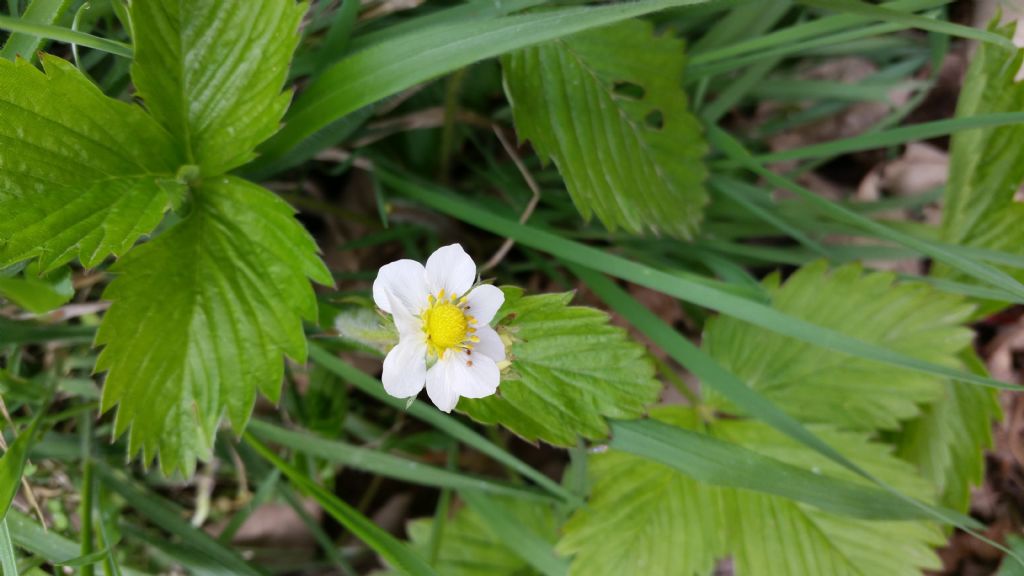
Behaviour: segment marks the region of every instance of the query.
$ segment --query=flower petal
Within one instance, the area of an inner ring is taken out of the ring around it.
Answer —
[[[476,280],[476,267],[472,259],[458,243],[438,248],[428,259],[426,265],[426,277],[432,294],[437,294],[443,289],[446,294],[462,295],[468,291]]]
[[[394,304],[401,305],[409,315],[416,316],[428,305],[428,297],[430,293],[427,282],[427,275],[423,266],[418,262],[408,259],[404,259],[387,264],[380,269],[373,285],[373,295],[376,305],[382,310],[389,313],[394,313]]]
[[[448,363],[442,357],[430,368],[426,375],[426,387],[428,395],[432,402],[441,410],[449,414],[458,402],[459,396],[451,386],[447,374]],[[449,357],[454,356],[449,353]]]
[[[484,284],[478,286],[471,291],[467,298],[467,310],[469,314],[475,318],[480,325],[485,325],[489,324],[504,302],[504,293],[498,288],[492,285]]]
[[[408,398],[416,395],[423,389],[426,378],[426,347],[425,343],[414,338],[403,338],[388,354],[384,360],[382,380],[385,389],[389,395],[399,398]]]
[[[480,326],[475,334],[480,340],[473,345],[474,359],[477,354],[485,355],[495,362],[499,362],[506,359],[505,345],[495,330],[488,326]]]
[[[496,392],[500,379],[500,372],[495,362],[488,356],[481,354],[473,354],[460,353],[451,355],[445,368],[448,384],[458,395],[470,398],[481,398],[492,395]]]

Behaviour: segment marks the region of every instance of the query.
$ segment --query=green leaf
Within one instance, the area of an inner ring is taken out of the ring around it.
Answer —
[[[468,506],[477,512],[490,530],[530,566],[546,576],[564,576],[568,573],[569,562],[565,559],[557,556],[554,550],[555,531],[545,530],[539,535],[533,528],[520,520],[514,511],[518,504],[511,502],[507,504],[486,495],[470,491],[462,491],[461,496]]]
[[[70,6],[72,0],[32,0],[21,16],[21,21],[32,24],[53,25],[60,19]],[[22,33],[14,33],[9,36],[0,53],[0,58],[15,60],[18,56],[31,62],[36,57],[36,53],[44,41],[43,37]]]
[[[290,92],[282,92],[292,55],[299,39],[298,26],[307,6],[291,0],[174,0],[159,2],[131,2],[131,15],[135,36],[135,53],[132,76],[138,91],[152,115],[175,137],[179,149],[189,163],[199,165],[204,175],[217,176],[253,159],[255,147],[275,133],[291,98]]]
[[[63,537],[51,530],[47,530],[31,518],[20,513],[15,510],[10,510],[6,517],[13,542],[17,547],[55,563],[61,562],[75,558],[79,556],[79,544]]]
[[[447,576],[539,576],[541,573],[532,568],[519,551],[512,548],[511,543],[495,531],[481,512],[472,507],[461,507],[455,515],[444,523],[438,556],[434,566],[438,573]],[[550,506],[500,499],[489,499],[492,504],[500,505],[502,510],[515,522],[552,545],[557,540],[558,523]],[[429,554],[430,541],[434,519],[418,519],[407,524],[407,532],[415,550],[425,557]]]
[[[810,505],[827,512],[847,517],[869,520],[914,520],[931,519],[935,512],[949,513],[948,511],[930,510],[926,504],[841,478],[822,475],[820,471],[792,465],[767,455],[763,455],[743,446],[698,432],[649,419],[633,421],[617,421],[613,423],[612,449],[642,457],[669,466],[698,481],[722,487],[745,489],[782,497]]]
[[[941,237],[948,242],[1020,254],[1024,245],[1024,205],[1014,201],[1014,196],[1024,182],[1024,152],[1018,144],[1024,139],[1024,122],[1009,125],[958,132],[952,137],[950,167]],[[1024,111],[1024,82],[1014,80],[1024,64],[1024,50],[986,43],[979,46],[970,64],[958,104],[956,115],[958,120],[987,114]],[[970,281],[964,274],[944,265],[937,265],[934,273],[940,276]],[[989,27],[990,31],[1011,39],[1015,27],[1012,23],[999,27],[997,19]],[[1024,279],[1024,270],[1008,270],[1019,279]]]
[[[44,313],[52,310],[68,302],[74,295],[70,269],[66,267],[55,270],[47,274],[40,276],[36,265],[32,264],[28,266],[24,273],[23,277],[0,278],[0,297],[6,298],[24,309],[34,313]]]
[[[5,575],[17,575],[19,572],[17,562],[17,558],[14,551],[13,544],[6,520],[0,520],[0,570]]]
[[[944,541],[941,531],[930,523],[903,521],[869,521],[833,515],[783,497],[742,490],[716,487],[690,478],[662,464],[614,450],[591,456],[589,470],[594,487],[589,506],[578,511],[567,524],[558,550],[575,556],[571,573],[599,576],[625,574],[704,574],[710,572],[716,559],[732,556],[737,574],[748,576],[771,575],[868,574],[917,575],[924,569],[942,567],[932,548]],[[758,422],[733,420],[705,424],[707,433],[812,472],[863,482],[855,475]],[[893,457],[884,445],[871,443],[862,436],[817,426],[814,431],[878,476],[907,493],[927,494],[931,488],[907,464]],[[660,408],[655,417],[682,428],[701,429],[697,414],[687,408]]]
[[[121,255],[158,224],[169,205],[178,159],[168,135],[139,107],[108,98],[75,67],[60,58],[43,55],[44,74],[22,59],[14,63],[0,59],[0,114],[4,119],[0,130],[0,214],[0,266],[38,256],[44,272],[78,257],[86,267],[94,266],[110,254]]]
[[[901,422],[920,415],[922,406],[937,401],[944,395],[945,378],[896,368],[868,359],[822,349],[805,342],[779,336],[735,318],[722,316],[708,322],[703,346],[720,365],[801,421],[830,423],[840,427],[865,430],[897,430]],[[924,283],[897,282],[891,273],[864,273],[859,265],[847,265],[829,272],[825,261],[802,267],[780,286],[778,276],[772,276],[764,283],[776,310],[912,357],[947,366],[959,367],[958,354],[972,343],[974,333],[962,325],[974,309],[957,296],[938,291]],[[722,398],[710,396],[711,404],[722,404]]]
[[[925,408],[921,416],[906,423],[895,441],[898,455],[902,458],[917,465],[922,474],[941,490],[941,503],[958,511],[967,511],[970,501],[970,488],[983,482],[985,468],[985,450],[992,446],[992,423],[1002,416],[997,393],[993,390],[966,386],[953,382],[946,382],[943,388],[943,395],[939,400]],[[980,359],[968,351],[965,361],[976,373],[985,374],[985,369]]]
[[[315,242],[293,217],[293,209],[265,189],[231,176],[205,181],[197,191],[189,215],[154,240],[134,250],[111,269],[118,275],[103,295],[113,302],[96,337],[96,344],[105,346],[97,362],[97,371],[108,370],[101,407],[106,411],[119,403],[114,435],[123,434],[130,426],[129,453],[141,452],[146,463],[159,453],[162,469],[168,472],[176,468],[191,475],[197,458],[207,458],[220,420],[225,413],[236,432],[244,429],[258,390],[276,403],[283,374],[283,354],[304,362],[307,348],[301,318],[316,320],[316,299],[306,277],[328,285],[333,279],[317,256]]]
[[[654,368],[644,348],[629,339],[624,329],[610,325],[608,314],[592,308],[568,306],[572,293],[523,296],[521,289],[505,287],[505,304],[496,317],[499,325],[512,343],[507,350],[512,369],[504,375],[497,395],[481,399],[461,399],[458,408],[477,420],[489,424],[499,423],[529,441],[542,440],[559,446],[575,446],[579,436],[592,439],[605,438],[609,432],[605,418],[636,418],[642,415],[646,406],[657,399],[662,385],[654,378]]]
[[[707,150],[697,119],[689,112],[683,85],[684,43],[666,34],[655,38],[650,22],[629,20],[515,52],[503,58],[505,85],[520,139],[529,139],[540,156],[554,160],[578,209],[588,221],[594,213],[611,231],[620,226],[635,234],[647,230],[689,239],[697,230],[708,197],[703,185],[707,172],[702,160]]]
[[[29,449],[34,439],[39,423],[38,416],[28,428],[21,433],[9,446],[0,459],[0,518],[5,518],[8,510],[19,488]]]
[[[337,120],[365,106],[420,83],[479,61],[542,42],[668,8],[704,3],[709,0],[642,0],[596,7],[572,7],[543,12],[486,19],[460,19],[448,23],[428,26],[380,42],[343,59],[313,81],[291,108],[284,129],[261,149],[269,160],[275,160],[288,153],[301,142]]]

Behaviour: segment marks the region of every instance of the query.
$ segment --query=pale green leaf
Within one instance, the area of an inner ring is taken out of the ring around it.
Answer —
[[[447,576],[540,576],[538,572],[500,537],[480,514],[470,507],[461,507],[455,515],[444,523],[441,535],[441,542],[436,562],[432,565],[438,573]],[[549,505],[496,498],[491,499],[504,503],[503,509],[510,514],[514,520],[552,544],[557,540],[558,526],[554,513]],[[425,557],[429,556],[433,519],[421,519],[410,522],[407,526],[407,532],[415,550]]]
[[[703,341],[707,350],[722,366],[794,416],[806,422],[825,422],[852,429],[898,429],[900,422],[920,415],[922,405],[938,401],[944,395],[945,378],[897,369],[874,361],[820,348],[775,334],[732,317],[722,317],[710,321]],[[958,353],[970,345],[974,333],[961,325],[974,309],[957,296],[941,292],[923,283],[896,282],[893,273],[864,273],[858,265],[848,265],[829,272],[824,261],[803,267],[780,286],[776,275],[764,282],[776,310],[919,359],[951,367],[959,367]],[[720,399],[708,394],[713,404]]]
[[[970,489],[983,481],[985,468],[985,450],[992,446],[992,422],[1002,416],[996,390],[967,386],[957,382],[948,382],[944,385],[942,398],[925,408],[921,416],[906,423],[895,441],[899,457],[917,465],[922,474],[941,490],[941,504],[965,512],[970,504]],[[985,374],[984,364],[972,353],[968,357],[967,362],[975,372]]]
[[[135,36],[135,51],[132,76],[139,93],[152,115],[176,138],[179,149],[189,163],[199,165],[204,175],[220,175],[254,158],[254,147],[275,133],[291,98],[290,92],[282,92],[292,55],[299,38],[298,26],[307,5],[290,0],[169,0],[163,1],[131,2],[131,15]]]
[[[511,362],[511,369],[503,374],[497,395],[481,399],[462,398],[457,408],[477,420],[488,424],[499,423],[529,441],[542,440],[559,446],[575,446],[579,436],[595,439],[608,435],[607,418],[635,419],[643,414],[645,406],[657,399],[661,386],[654,378],[653,366],[644,348],[629,339],[624,329],[610,325],[608,314],[592,308],[568,306],[572,293],[523,296],[521,289],[505,287],[505,304],[497,316],[500,329],[512,343],[506,350]]]
[[[70,269],[66,267],[55,270],[47,274],[40,275],[36,264],[30,264],[25,270],[22,277],[4,277],[0,273],[0,297],[8,299],[24,309],[34,313],[44,313],[52,310],[68,302],[74,295]]]
[[[951,160],[943,214],[942,238],[947,242],[1021,254],[1024,243],[1024,205],[1014,201],[1014,197],[1024,182],[1024,149],[1019,145],[1024,139],[1024,124],[1017,123],[998,127],[969,130],[955,133],[951,140]],[[1024,64],[1024,49],[1015,49],[991,43],[982,43],[972,58],[958,103],[956,115],[958,119],[987,114],[1024,111],[1024,81],[1014,80]],[[934,270],[937,275],[972,282],[968,277],[939,263]],[[1015,25],[1010,24],[1000,27],[995,20],[990,26],[991,31],[1011,39]],[[1017,279],[1024,279],[1024,272],[1009,269]]]
[[[97,344],[105,346],[97,362],[97,370],[108,370],[102,401],[104,411],[119,403],[114,433],[118,436],[130,427],[129,452],[142,451],[146,463],[158,453],[165,472],[176,468],[191,473],[197,457],[206,459],[221,416],[226,414],[234,429],[240,432],[251,413],[257,390],[276,402],[283,373],[283,353],[301,362],[307,356],[301,319],[316,319],[316,299],[306,277],[330,285],[332,278],[317,256],[314,241],[294,219],[292,208],[264,189],[235,177],[206,180],[196,192],[189,216],[152,241],[134,250],[112,269],[118,276],[103,294],[112,304],[96,337]]]
[[[567,524],[558,550],[574,556],[571,574],[592,576],[638,574],[654,576],[683,576],[709,573],[716,559],[732,557],[736,576],[894,575],[919,575],[922,569],[934,569],[942,566],[932,548],[944,541],[941,530],[926,522],[869,521],[836,516],[785,498],[744,490],[720,488],[697,482],[671,468],[640,457],[611,450],[591,457],[589,471],[594,485],[589,506],[578,511]],[[853,481],[866,481],[762,424],[753,421],[731,420],[702,425],[694,412],[684,407],[660,408],[654,417],[681,427],[698,429],[799,467]],[[818,426],[815,432],[876,475],[901,490],[923,496],[930,492],[927,482],[915,475],[911,466],[893,457],[885,446],[867,441],[863,436]]]
[[[650,22],[630,20],[514,52],[503,59],[506,92],[512,105],[517,131],[521,139],[529,139],[542,158],[551,158],[557,166],[578,209],[587,220],[594,214],[611,230],[621,227],[635,234],[648,230],[689,239],[696,231],[708,198],[703,185],[707,172],[702,160],[707,148],[698,121],[689,111],[682,86],[684,59],[683,42],[666,35],[655,37]]]
[[[0,141],[0,213],[0,266],[38,256],[44,271],[79,257],[85,266],[94,266],[110,254],[121,255],[158,224],[171,201],[167,191],[175,186],[173,179],[179,162],[170,138],[140,107],[108,98],[70,63],[52,56],[43,55],[44,74],[22,59],[12,63],[0,59]]]

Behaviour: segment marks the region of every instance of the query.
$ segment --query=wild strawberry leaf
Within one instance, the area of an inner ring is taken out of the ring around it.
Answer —
[[[1001,410],[996,390],[971,386],[956,382],[947,382],[943,388],[943,395],[938,401],[926,407],[919,417],[907,422],[895,439],[898,456],[917,465],[922,474],[940,489],[942,505],[965,512],[969,507],[971,487],[980,484],[984,477],[985,465],[985,450],[991,447],[993,422],[1001,417]],[[972,352],[966,355],[968,364],[975,373],[985,374],[985,367]]]
[[[922,406],[938,401],[944,394],[945,379],[926,374],[900,370],[878,362],[831,351],[778,335],[725,315],[709,322],[704,339],[705,348],[721,365],[794,416],[804,421],[828,423],[841,427],[862,430],[897,429],[901,422],[920,415]],[[824,261],[801,268],[782,285],[776,275],[764,282],[775,309],[904,354],[945,366],[960,366],[959,354],[973,340],[973,332],[962,325],[974,308],[957,296],[941,292],[922,283],[898,282],[890,273],[864,273],[858,265],[848,265],[829,272]],[[709,392],[710,403],[722,405],[725,401]]]
[[[707,171],[702,161],[707,149],[698,120],[688,111],[686,95],[682,88],[684,53],[683,43],[667,34],[655,38],[650,22],[630,20],[510,53],[502,59],[507,94],[513,108],[515,124],[521,139],[529,139],[542,158],[551,158],[557,166],[579,211],[588,220],[594,213],[610,229],[623,228],[636,234],[646,230],[688,238],[695,233],[708,198],[703,184]]]
[[[1024,205],[1014,200],[1016,194],[1024,183],[1024,149],[1019,145],[1024,139],[1024,123],[1005,126],[956,132],[951,139],[951,158],[942,227],[942,239],[947,242],[1020,254],[1024,245]],[[1024,81],[1015,80],[1024,63],[1024,49],[1007,47],[993,43],[981,43],[972,59],[959,98],[956,115],[960,119],[991,113],[1024,111]],[[940,263],[935,266],[935,274],[967,282],[975,282],[970,278]],[[1008,38],[1013,38],[1014,24],[999,26],[997,19],[989,25],[990,30]],[[1019,279],[1024,279],[1024,272],[1018,269],[1007,269],[1008,273]],[[987,311],[999,307],[991,304],[982,309]]]
[[[480,513],[467,506],[459,509],[457,513],[444,524],[441,541],[433,567],[438,573],[447,576],[536,576],[540,574],[516,551],[494,531]],[[502,509],[506,511],[519,523],[552,544],[557,540],[558,524],[552,509],[547,504],[499,499],[491,500],[504,503]],[[430,543],[434,519],[418,519],[407,524],[407,531],[415,551],[425,558],[430,558]]]
[[[258,390],[276,402],[283,374],[283,353],[300,362],[307,356],[302,319],[316,320],[316,299],[307,278],[331,285],[332,278],[318,257],[315,243],[293,216],[293,210],[270,192],[236,177],[207,179],[195,192],[188,216],[154,240],[133,250],[111,269],[117,276],[103,295],[113,302],[96,337],[97,344],[105,346],[97,362],[97,370],[108,370],[101,404],[105,411],[118,404],[114,435],[129,431],[129,453],[142,452],[145,463],[159,454],[162,470],[192,473],[196,458],[207,458],[219,423],[225,414],[235,431],[241,431],[248,420]]]
[[[644,347],[629,339],[624,329],[609,324],[609,315],[596,309],[568,305],[572,297],[572,293],[523,296],[522,289],[505,287],[505,304],[496,317],[501,331],[512,343],[506,349],[512,368],[504,373],[496,395],[481,399],[462,399],[457,408],[479,421],[490,424],[499,423],[529,441],[542,440],[559,446],[575,446],[579,436],[593,439],[606,437],[608,433],[606,418],[632,419],[643,415],[646,406],[657,399],[662,385],[654,378],[653,366]]]
[[[254,148],[275,133],[291,98],[290,92],[282,92],[294,49],[299,39],[298,27],[307,5],[293,0],[168,0],[131,2],[131,13],[134,30],[133,80],[148,110],[175,138],[180,152],[188,163],[200,166],[202,174],[214,176],[222,174],[254,158]]]
[[[37,256],[44,272],[78,257],[86,267],[97,265],[110,254],[122,255],[139,237],[153,231],[170,205],[173,196],[182,194],[181,185],[174,180],[179,161],[170,137],[140,107],[108,98],[71,64],[59,58],[43,54],[44,74],[24,60],[12,62],[0,59],[0,207],[0,267]]]
[[[570,574],[593,576],[628,574],[710,574],[716,560],[731,556],[737,576],[811,575],[830,574],[866,575],[870,574],[919,575],[922,570],[942,567],[932,548],[944,542],[942,532],[931,523],[916,521],[872,521],[838,516],[785,498],[740,489],[722,488],[702,483],[660,463],[613,450],[590,457],[589,471],[593,488],[588,506],[577,511],[564,528],[564,535],[558,546],[561,552],[575,555]],[[866,482],[848,471],[764,425],[753,421],[725,420],[703,425],[697,413],[685,407],[658,408],[653,417],[683,428],[699,430],[802,468],[854,482]],[[867,440],[863,435],[841,432],[819,425],[815,432],[896,489],[925,498],[932,491],[928,483],[916,475],[910,465],[892,456],[890,448]]]

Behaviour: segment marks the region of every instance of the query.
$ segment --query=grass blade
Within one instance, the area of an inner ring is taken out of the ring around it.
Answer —
[[[377,526],[355,509],[312,481],[301,472],[282,460],[247,432],[244,436],[246,442],[257,452],[282,472],[291,482],[314,498],[326,512],[403,573],[412,576],[435,576],[434,571],[417,555],[408,547]]]
[[[673,468],[699,481],[720,486],[750,490],[780,496],[808,504],[838,515],[871,520],[914,520],[930,518],[929,514],[897,497],[875,488],[815,473],[760,454],[749,449],[708,435],[683,429],[654,420],[612,421],[612,448],[652,460]]]
[[[39,426],[41,410],[29,427],[25,430],[10,444],[8,449],[0,459],[0,519],[5,517],[18,490],[20,485],[24,468],[28,453]]]
[[[579,503],[577,497],[560,485],[477,433],[454,418],[416,400],[406,408],[406,401],[389,396],[384,390],[380,381],[366,374],[312,342],[309,345],[309,355],[312,360],[344,379],[378,400],[398,410],[405,410],[410,415],[431,425],[501,463],[532,481],[552,494],[570,503]]]
[[[33,0],[26,9],[20,19],[22,23],[44,25],[53,25],[61,18],[71,4],[71,0]],[[18,55],[27,60],[32,61],[36,59],[36,54],[43,42],[43,38],[33,35],[21,33],[15,33],[10,36],[0,52],[0,57],[13,61]]]
[[[1000,270],[964,257],[939,245],[909,235],[859,214],[830,201],[784,177],[773,172],[760,164],[732,137],[718,127],[710,126],[708,130],[709,140],[721,151],[741,163],[748,169],[773,185],[791,190],[799,195],[809,204],[819,209],[825,214],[839,221],[859,228],[877,236],[900,244],[936,259],[973,277],[995,286],[1019,298],[1024,298],[1024,286],[1011,276]]]
[[[765,164],[795,160],[826,159],[843,154],[892,146],[949,135],[966,130],[996,127],[1024,123],[1024,112],[1008,112],[1004,113],[980,114],[975,116],[942,120],[900,127],[878,132],[864,134],[844,139],[768,154],[757,155],[753,157],[758,164]],[[743,162],[735,158],[715,164],[721,168],[743,166]]]
[[[1023,387],[917,359],[846,335],[780,312],[763,304],[726,292],[706,284],[694,282],[629,260],[600,249],[575,242],[549,232],[525,225],[478,207],[437,187],[412,181],[409,176],[400,176],[388,171],[378,163],[377,173],[383,182],[410,198],[417,200],[441,212],[503,237],[511,238],[523,245],[547,252],[565,261],[587,267],[743,320],[778,333],[825,348],[912,370],[999,389],[1024,390]]]
[[[17,558],[15,554],[11,537],[6,519],[0,522],[0,567],[5,576],[18,576]]]
[[[871,5],[857,0],[799,0],[804,4],[836,11],[867,16],[880,21],[894,23],[951,36],[991,43],[1005,47],[1014,48],[1013,43],[1005,37],[986,30],[979,29],[946,21],[929,18],[915,14],[910,14],[882,6]]]
[[[504,544],[537,570],[546,576],[566,576],[569,571],[569,560],[556,555],[552,545],[525,526],[502,504],[487,497],[486,495],[471,491],[467,491],[460,494],[462,498],[478,515]]]
[[[146,492],[118,473],[111,470],[100,462],[95,462],[93,469],[97,477],[108,487],[120,495],[128,504],[151,522],[179,538],[195,552],[234,574],[254,576],[260,576],[262,572],[248,564],[234,551],[226,547],[205,533],[197,529],[183,519],[181,513],[170,503],[156,495]]]
[[[63,27],[26,22],[7,16],[0,15],[0,29],[9,31],[13,33],[19,33],[86,47],[128,58],[132,58],[132,47],[127,44],[68,29]]]
[[[292,431],[261,421],[257,420],[249,423],[249,430],[258,437],[306,454],[368,472],[417,484],[460,490],[472,490],[484,493],[534,500],[551,501],[555,500],[544,493],[423,464],[414,460],[319,437],[311,433]]]
[[[286,118],[286,126],[263,147],[260,163],[275,160],[327,125],[360,108],[422,82],[482,60],[563,36],[668,8],[701,3],[708,0],[642,0],[634,2],[596,7],[575,7],[482,20],[471,20],[429,27],[371,47],[345,58],[320,75],[297,100]]]

